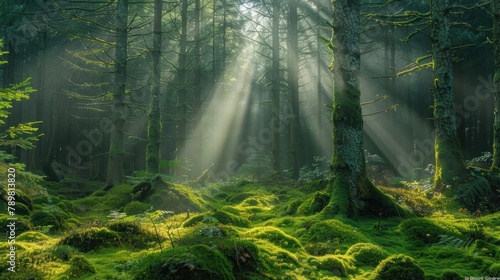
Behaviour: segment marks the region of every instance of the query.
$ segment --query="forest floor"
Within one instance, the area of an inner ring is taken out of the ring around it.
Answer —
[[[444,197],[428,198],[425,188],[416,183],[382,189],[418,215],[414,218],[361,217],[354,219],[329,219],[319,214],[330,198],[325,181],[303,182],[292,181],[278,182],[260,182],[240,181],[221,184],[210,184],[206,187],[175,184],[159,180],[152,184],[133,182],[104,191],[101,183],[66,179],[61,182],[41,182],[48,192],[19,200],[15,236],[15,272],[9,271],[10,243],[1,242],[1,279],[389,279],[468,279],[464,277],[500,277],[500,213],[483,215],[473,214]],[[10,216],[3,214],[0,218],[5,224]],[[2,210],[7,208],[3,201]]]

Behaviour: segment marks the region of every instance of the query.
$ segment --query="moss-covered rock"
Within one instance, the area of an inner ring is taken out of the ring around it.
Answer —
[[[33,231],[27,231],[17,236],[17,241],[33,242],[37,242],[49,240],[50,238],[46,235],[42,233]]]
[[[335,256],[329,256],[321,259],[318,268],[324,270],[326,270],[330,272],[339,277],[347,277],[346,266],[342,260]]]
[[[349,248],[346,254],[353,257],[356,264],[372,265],[375,266],[377,265],[384,259],[388,256],[388,253],[384,251],[381,247],[370,243],[357,243]]]
[[[316,256],[323,256],[329,254],[338,254],[340,253],[339,244],[331,241],[326,241],[328,242],[308,242],[304,247],[307,252],[311,255]]]
[[[329,242],[334,241],[339,244],[340,248],[344,250],[348,249],[348,244],[365,241],[366,239],[358,230],[351,226],[343,223],[337,220],[326,220],[324,221],[314,222],[303,225],[307,230],[303,232],[303,235],[299,237],[304,243],[315,242]]]
[[[75,248],[71,246],[67,245],[55,245],[50,251],[51,255],[56,258],[63,261],[69,261],[71,258],[79,253],[79,251]]]
[[[55,229],[57,229],[61,228],[61,224],[59,220],[52,214],[51,213],[39,210],[36,210],[31,213],[30,218],[31,224],[36,227],[51,226]]]
[[[444,270],[441,276],[441,280],[458,280],[465,279],[459,275],[456,271],[447,269],[448,270]]]
[[[373,279],[376,280],[385,280],[389,279],[394,280],[425,280],[424,271],[415,263],[414,259],[408,256],[401,254],[393,255],[387,258],[380,263],[376,268],[374,272]]]
[[[298,207],[297,212],[300,214],[313,214],[321,212],[328,204],[330,200],[330,196],[328,193],[324,192],[316,192],[313,196],[306,200]]]
[[[132,201],[124,207],[124,212],[128,215],[135,215],[142,214],[150,209],[151,209],[151,205],[142,202],[136,201]]]
[[[262,239],[267,240],[277,246],[284,248],[293,248],[297,249],[302,248],[301,243],[296,238],[289,235],[285,233],[281,230],[277,228],[273,227],[265,226],[267,227],[257,227],[250,230],[245,234],[250,237]]]
[[[106,228],[89,228],[91,229],[79,230],[75,231],[62,238],[59,244],[64,245],[68,245],[72,246],[76,248],[82,252],[86,252],[97,249],[103,247],[111,247],[119,245],[119,236],[117,233]]]
[[[80,255],[76,255],[71,258],[69,262],[70,266],[70,268],[66,271],[66,275],[75,279],[87,274],[95,274],[96,270],[93,264],[85,257]]]
[[[169,250],[163,253],[152,255],[145,259],[141,267],[145,267],[135,277],[135,279],[142,280],[142,279],[157,280],[169,279],[174,280],[196,279],[219,280],[231,280],[235,279],[233,275],[230,262],[218,250],[212,249],[204,245],[197,245],[189,247],[177,247]]]
[[[158,242],[158,238],[163,242],[164,238],[160,236],[157,236],[152,232],[145,230],[138,222],[126,221],[115,221],[108,226],[109,229],[119,234],[121,243],[124,244],[128,244],[135,248],[144,248],[148,246],[149,243]]]
[[[231,261],[233,267],[233,271],[236,275],[238,279],[244,279],[245,274],[252,273],[258,273],[260,265],[259,250],[257,246],[252,242],[248,240],[234,239],[227,239],[217,243],[219,249],[224,256]]]
[[[227,225],[231,225],[239,227],[247,227],[247,228],[251,226],[251,222],[247,219],[243,217],[235,215],[225,211],[221,210],[214,212],[213,217],[214,217],[221,223]]]

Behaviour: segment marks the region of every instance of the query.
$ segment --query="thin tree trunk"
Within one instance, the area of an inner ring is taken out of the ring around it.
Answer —
[[[288,83],[290,94],[290,106],[291,110],[290,123],[290,148],[291,156],[292,178],[297,180],[299,177],[300,161],[300,126],[299,91],[299,85],[298,81],[299,77],[298,73],[299,67],[298,42],[298,29],[297,0],[289,0],[288,41]]]
[[[431,0],[431,6],[432,28],[431,32],[434,69],[434,123],[436,132],[435,145],[436,172],[435,177],[435,187],[439,189],[446,185],[451,184],[455,179],[465,175],[465,167],[457,134],[454,102],[453,79],[453,67],[451,59],[451,42],[450,33],[449,8],[448,0]]]
[[[184,159],[180,158],[180,154],[185,146],[187,126],[187,97],[186,80],[187,38],[187,18],[188,0],[182,0],[181,11],[181,36],[179,46],[178,69],[178,92],[177,115],[177,122],[176,141],[177,145],[176,150],[176,159],[182,166]],[[182,176],[184,172],[177,168],[175,174],[177,176]]]
[[[160,108],[160,94],[161,90],[160,85],[161,74],[160,63],[161,54],[162,34],[161,28],[162,20],[162,0],[155,0],[154,11],[154,27],[152,56],[153,64],[153,82],[151,90],[150,104],[150,108],[148,116],[149,120],[148,129],[148,142],[146,150],[146,168],[149,173],[159,173],[160,154],[160,150],[159,146],[161,133],[161,127],[160,119],[161,115]]]
[[[128,6],[128,0],[118,0],[117,5],[116,36],[115,71],[115,87],[113,95],[112,108],[112,118],[113,128],[111,133],[107,172],[107,186],[113,186],[121,183],[124,175],[123,167],[124,145],[125,106],[124,99],[126,85],[127,45]]]
[[[202,92],[201,77],[201,47],[200,18],[201,11],[200,0],[195,0],[194,21],[194,29],[195,51],[195,68],[193,81],[194,83],[194,98],[193,102],[194,112],[194,122],[197,128],[194,132],[193,138],[194,154],[196,157],[196,161],[197,163],[194,168],[193,173],[197,175],[203,171],[203,150],[202,145],[203,135],[202,118],[201,120],[202,108],[202,103],[201,96]]]
[[[281,175],[280,150],[280,131],[281,133],[279,116],[280,112],[280,53],[279,34],[280,4],[280,0],[273,0],[272,13],[273,13],[272,26],[272,111],[271,128],[273,132],[272,139],[272,163],[273,173],[278,176]]]
[[[494,58],[495,62],[494,77],[494,85],[495,115],[493,129],[494,127],[493,156],[492,171],[499,173],[500,171],[500,0],[494,0],[493,3],[494,28],[493,33],[493,38]]]

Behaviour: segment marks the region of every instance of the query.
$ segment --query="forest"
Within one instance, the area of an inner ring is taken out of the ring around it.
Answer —
[[[172,279],[183,280],[332,279],[417,280],[500,279],[500,67],[500,0],[406,0],[173,0],[0,0],[0,218],[5,234],[0,245],[0,279]]]

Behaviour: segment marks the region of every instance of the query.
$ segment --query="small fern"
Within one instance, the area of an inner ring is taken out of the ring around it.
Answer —
[[[463,239],[454,236],[446,235],[439,235],[440,241],[433,245],[442,246],[447,246],[457,250],[462,249],[468,248],[473,242],[474,240],[473,238]]]
[[[488,182],[485,178],[481,177],[476,177],[475,179],[469,182],[461,184],[458,188],[458,195],[455,196],[455,199],[461,202],[466,206],[473,207],[477,206],[480,202],[486,198],[491,198],[493,194],[490,186]]]

